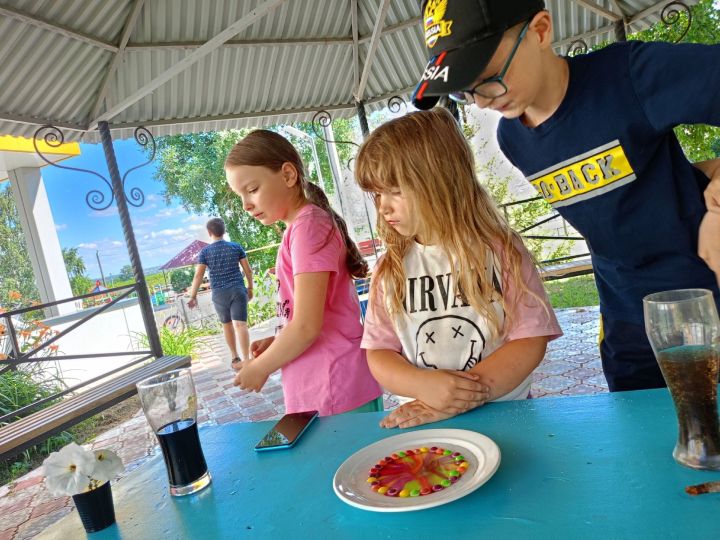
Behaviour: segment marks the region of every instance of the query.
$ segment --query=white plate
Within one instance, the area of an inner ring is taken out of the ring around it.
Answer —
[[[500,463],[500,451],[496,443],[486,436],[472,431],[456,429],[429,429],[405,433],[378,441],[360,450],[347,459],[336,471],[333,481],[333,488],[338,497],[348,504],[365,510],[381,512],[397,512],[418,510],[438,506],[458,499],[474,491],[492,477]],[[443,490],[426,496],[401,498],[382,495],[372,491],[367,481],[369,470],[382,458],[396,452],[413,448],[437,446],[454,451],[461,452],[469,463],[468,471],[455,483]]]

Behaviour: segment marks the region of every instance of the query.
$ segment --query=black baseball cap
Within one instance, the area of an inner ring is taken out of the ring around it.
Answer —
[[[543,0],[424,0],[421,9],[425,42],[430,57],[421,79],[411,98],[415,107],[419,109],[430,109],[436,104],[440,96],[459,91],[467,90],[487,65],[499,45],[505,31],[516,24],[529,19],[545,7]]]

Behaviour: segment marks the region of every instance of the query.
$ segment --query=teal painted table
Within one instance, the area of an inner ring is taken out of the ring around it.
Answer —
[[[490,436],[501,448],[502,461],[496,475],[474,493],[447,505],[416,512],[385,514],[364,511],[346,505],[333,494],[332,479],[337,467],[351,454],[376,440],[399,433],[376,427],[382,415],[374,413],[318,419],[294,449],[258,454],[251,449],[272,423],[234,424],[201,429],[201,438],[214,483],[203,492],[186,498],[170,498],[162,457],[156,456],[113,486],[118,524],[91,536],[95,539],[176,538],[208,539],[244,537],[290,539],[308,538],[357,539],[483,538],[508,539],[531,538],[718,538],[720,534],[720,493],[692,497],[683,492],[686,485],[720,479],[720,473],[687,469],[675,463],[671,455],[677,431],[673,406],[666,389],[604,395],[494,403],[451,420],[427,426],[475,430]],[[85,534],[75,511],[44,532],[40,538],[75,539]]]

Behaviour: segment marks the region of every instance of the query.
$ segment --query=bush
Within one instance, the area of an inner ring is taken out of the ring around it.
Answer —
[[[80,296],[86,294],[90,292],[94,285],[93,281],[87,277],[83,275],[76,275],[71,278],[70,281],[72,292],[74,296]]]
[[[255,279],[254,299],[248,303],[248,326],[253,326],[270,319],[276,315],[276,299],[275,295],[276,287],[276,278],[266,270],[261,277]]]
[[[173,289],[178,293],[180,293],[189,287],[192,283],[194,272],[192,268],[188,267],[189,268],[181,268],[173,271],[170,275],[170,281]]]
[[[194,355],[198,349],[198,345],[197,338],[208,334],[203,330],[190,327],[185,329],[180,332],[175,332],[163,326],[159,331],[159,335],[164,355],[177,356]],[[149,349],[149,342],[146,334],[136,333],[135,339],[138,346],[145,349]]]
[[[8,371],[0,375],[0,416],[4,416],[44,398],[48,397],[62,390],[64,385],[52,372],[38,364],[30,364],[13,371]],[[66,432],[62,432],[10,459],[0,462],[0,485],[5,484],[24,474],[33,468],[35,464],[49,454],[73,440],[72,434]],[[56,401],[50,401],[44,407],[52,405]]]

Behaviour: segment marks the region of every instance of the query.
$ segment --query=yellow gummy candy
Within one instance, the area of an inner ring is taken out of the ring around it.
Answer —
[[[384,494],[383,495],[387,492],[389,488],[385,486],[381,487],[376,491],[380,494]]]
[[[399,497],[407,497],[410,495],[410,491],[406,489],[404,489],[399,492]]]

